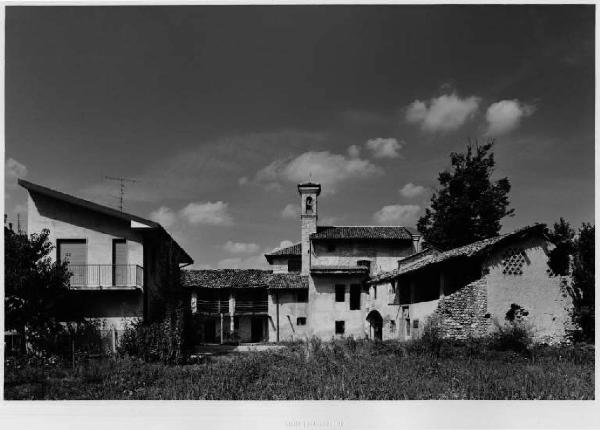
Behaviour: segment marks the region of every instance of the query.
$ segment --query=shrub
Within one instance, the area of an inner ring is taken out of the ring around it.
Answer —
[[[167,317],[163,321],[147,324],[140,321],[133,323],[127,328],[122,336],[118,350],[121,355],[128,355],[140,358],[147,362],[161,362],[165,364],[182,364],[185,360],[184,348],[185,348],[183,311],[180,307],[175,310],[167,313]]]
[[[531,326],[527,322],[520,320],[514,320],[503,325],[497,324],[497,330],[491,335],[490,342],[490,348],[501,351],[512,351],[521,353],[527,351],[533,343],[533,335]]]

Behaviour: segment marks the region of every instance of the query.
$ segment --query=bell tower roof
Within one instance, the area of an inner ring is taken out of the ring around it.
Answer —
[[[321,185],[317,183],[309,182],[306,182],[298,184],[298,190],[301,194],[304,193],[314,193],[318,196],[320,194],[321,190]]]

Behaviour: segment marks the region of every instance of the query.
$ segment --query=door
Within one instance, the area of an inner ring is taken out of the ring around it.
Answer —
[[[381,315],[378,311],[374,310],[368,314],[367,319],[369,323],[370,327],[370,335],[371,339],[378,340],[382,341],[382,336],[383,320]]]
[[[261,317],[252,317],[251,322],[251,342],[255,343],[264,341],[264,325],[265,319]]]
[[[69,269],[72,273],[70,283],[73,286],[85,286],[88,284],[87,269],[87,244],[85,239],[57,239],[57,259],[60,261],[68,261],[69,265]]]
[[[209,343],[215,343],[216,341],[216,323],[214,319],[208,319],[204,321],[204,342]]]
[[[112,277],[112,286],[128,286],[127,272],[128,266],[127,244],[125,239],[113,239],[113,254]]]

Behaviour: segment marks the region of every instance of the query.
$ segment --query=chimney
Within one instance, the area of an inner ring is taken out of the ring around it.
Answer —
[[[317,229],[317,198],[321,191],[321,185],[310,182],[298,184],[298,189],[301,199],[301,260],[302,264],[301,271],[301,275],[308,275],[310,272],[311,261],[310,238],[310,234],[316,233]]]

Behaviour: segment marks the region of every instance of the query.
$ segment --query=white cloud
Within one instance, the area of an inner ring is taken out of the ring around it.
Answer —
[[[461,99],[454,93],[449,95],[444,95],[431,99],[427,102],[416,100],[408,106],[405,117],[408,122],[420,124],[423,130],[432,132],[439,131],[449,131],[457,129],[467,121],[477,111],[481,98],[473,96]]]
[[[287,204],[283,210],[281,212],[281,216],[284,218],[290,219],[294,219],[299,218],[299,214],[300,210],[299,205],[295,204]]]
[[[339,217],[333,216],[324,216],[321,218],[319,218],[319,222],[321,225],[325,225],[329,226],[334,225],[339,222]]]
[[[237,257],[227,258],[220,260],[217,264],[217,268],[222,269],[268,269],[268,264],[263,254],[246,257]]]
[[[522,103],[519,100],[515,99],[513,100],[504,100],[494,103],[487,108],[486,118],[488,125],[486,133],[488,135],[499,135],[509,133],[518,127],[522,119],[533,114],[535,110],[535,106]]]
[[[351,145],[348,149],[348,154],[350,157],[351,158],[359,158],[360,156],[360,147],[356,145]]]
[[[279,245],[276,249],[289,247],[293,245],[293,242],[292,242],[288,240],[282,240]]]
[[[194,202],[190,203],[180,211],[180,216],[191,224],[225,225],[233,225],[233,220],[228,211],[228,203],[218,201],[216,202]]]
[[[26,166],[12,158],[8,158],[5,163],[5,187],[16,187],[18,178],[23,178],[27,175],[28,171]]]
[[[228,252],[234,254],[249,254],[257,252],[259,250],[259,246],[254,243],[247,243],[227,241],[223,246],[223,249]]]
[[[420,185],[416,185],[412,183],[408,183],[402,187],[399,192],[404,197],[409,198],[413,198],[418,196],[422,194],[426,191],[425,187]]]
[[[417,219],[417,216],[421,209],[419,205],[389,205],[384,207],[373,215],[373,219],[379,224],[384,225],[406,225],[415,223]]]
[[[241,186],[246,185],[248,182],[248,178],[246,177],[240,177],[238,180],[238,184]]]
[[[159,223],[164,227],[170,227],[176,222],[177,216],[171,209],[165,206],[161,206],[160,208],[150,213],[149,218],[154,221]]]
[[[399,143],[396,138],[375,138],[367,141],[365,145],[371,152],[375,158],[396,158],[400,157],[399,151],[402,147],[404,143]]]
[[[306,181],[310,178],[314,181],[322,184],[324,194],[335,193],[339,185],[347,180],[364,179],[378,175],[382,173],[382,169],[367,160],[356,158],[351,158],[338,154],[333,154],[327,151],[316,152],[310,151],[290,159],[278,159],[257,172],[256,181],[272,187],[274,183],[278,185],[282,181],[288,181],[294,183]]]

